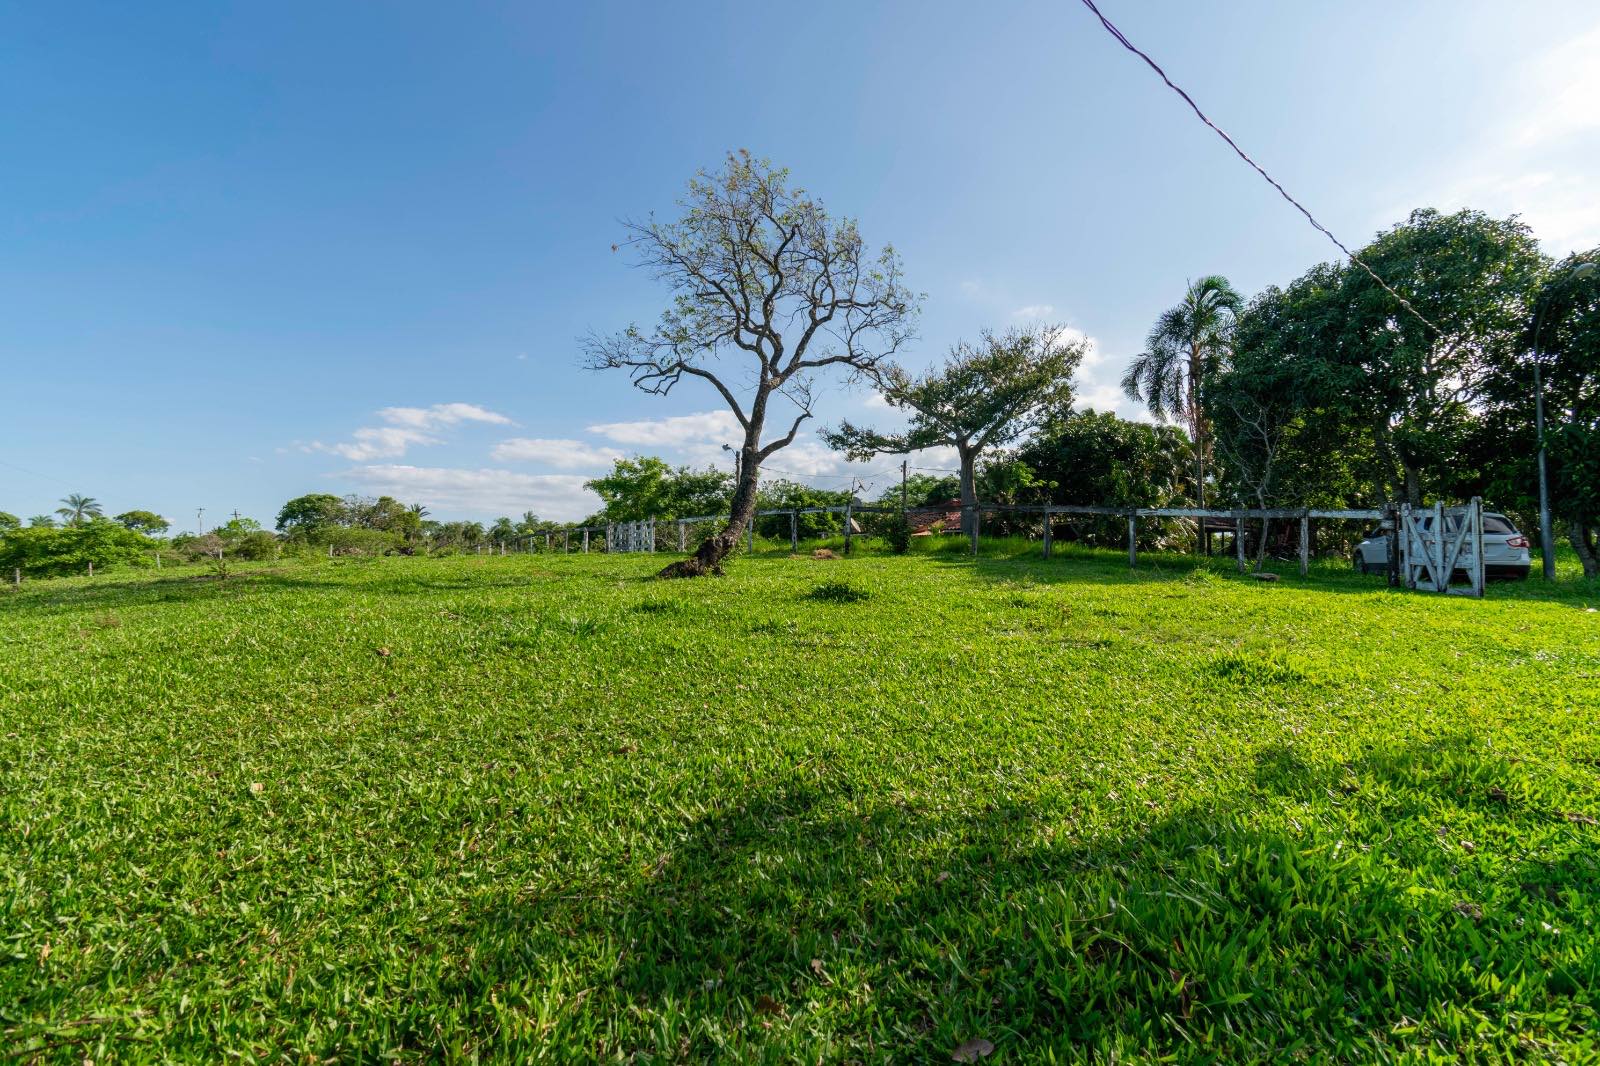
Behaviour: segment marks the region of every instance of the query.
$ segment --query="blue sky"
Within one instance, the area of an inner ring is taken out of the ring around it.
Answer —
[[[641,451],[699,463],[716,457],[727,426],[710,394],[687,387],[663,400],[577,367],[577,337],[655,318],[665,292],[611,251],[621,217],[669,211],[688,176],[740,146],[773,159],[876,242],[893,241],[927,307],[908,362],[931,361],[957,338],[1032,318],[1065,322],[1095,340],[1079,385],[1086,404],[1132,412],[1114,386],[1153,318],[1198,274],[1224,272],[1247,294],[1291,278],[1334,251],[1072,1],[1008,4],[7,4],[0,12],[0,393],[0,510],[32,516],[72,491],[94,495],[112,511],[152,508],[189,527],[236,510],[269,523],[283,499],[306,491],[393,493],[451,518],[522,512],[576,519],[595,504],[580,484],[617,454]],[[1555,255],[1600,242],[1600,9],[1591,2],[1140,2],[1103,0],[1102,8],[1347,243],[1362,242],[1418,205],[1522,213]],[[770,465],[843,486],[848,469],[808,435]],[[821,419],[883,417],[866,396],[834,389],[819,407]]]

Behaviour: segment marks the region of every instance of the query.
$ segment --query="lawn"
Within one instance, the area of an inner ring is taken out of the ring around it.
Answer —
[[[0,1054],[44,1061],[943,1061],[993,1045],[992,1062],[1074,1061],[1590,1059],[1600,1055],[1600,612],[1600,587],[1492,586],[1485,602],[1393,591],[1339,570],[1264,584],[1181,559],[1064,551],[1056,560],[938,555],[737,559],[724,580],[649,581],[660,558],[583,555],[280,563],[217,579],[174,573],[36,582],[0,596]]]

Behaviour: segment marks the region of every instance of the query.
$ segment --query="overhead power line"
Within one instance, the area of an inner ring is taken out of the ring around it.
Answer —
[[[1151,57],[1132,43],[1099,9],[1093,0],[1082,0],[1083,4],[1091,11],[1110,35],[1152,69],[1170,89],[1183,99],[1198,118],[1224,140],[1233,151],[1265,180],[1315,228],[1322,233],[1345,255],[1363,270],[1407,311],[1436,335],[1442,335],[1443,331],[1415,309],[1412,304],[1392,287],[1358,256],[1347,247],[1259,164],[1239,147],[1237,143],[1208,117],[1184,89],[1177,85]]]

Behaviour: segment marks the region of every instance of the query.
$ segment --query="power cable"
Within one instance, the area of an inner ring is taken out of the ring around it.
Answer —
[[[1201,121],[1219,135],[1240,158],[1251,167],[1308,220],[1312,226],[1322,233],[1353,262],[1359,266],[1386,292],[1390,295],[1408,312],[1437,336],[1443,336],[1443,331],[1422,314],[1322,224],[1274,178],[1203,112],[1187,92],[1177,85],[1151,57],[1137,47],[1103,14],[1092,0],[1081,0],[1107,31],[1126,49],[1141,59],[1162,79],[1165,84],[1182,98]]]

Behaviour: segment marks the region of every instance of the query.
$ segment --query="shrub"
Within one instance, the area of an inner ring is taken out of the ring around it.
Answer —
[[[14,567],[31,576],[55,576],[86,573],[91,564],[101,569],[136,560],[154,544],[147,538],[112,521],[92,521],[80,527],[36,527],[8,530],[0,537],[0,570],[9,573]]]
[[[230,553],[236,558],[247,560],[275,559],[279,553],[279,540],[271,533],[261,529],[244,534],[232,547]]]
[[[891,517],[884,528],[883,535],[885,540],[891,551],[895,554],[905,554],[909,549],[910,545],[911,533],[908,521],[903,514],[898,514]]]
[[[325,541],[332,545],[335,554],[345,556],[380,556],[392,553],[404,540],[400,535],[385,531],[355,527],[337,527],[324,531]]]
[[[810,591],[808,598],[822,602],[839,603],[852,603],[867,599],[869,593],[852,585],[847,581],[832,580],[821,583]]]

